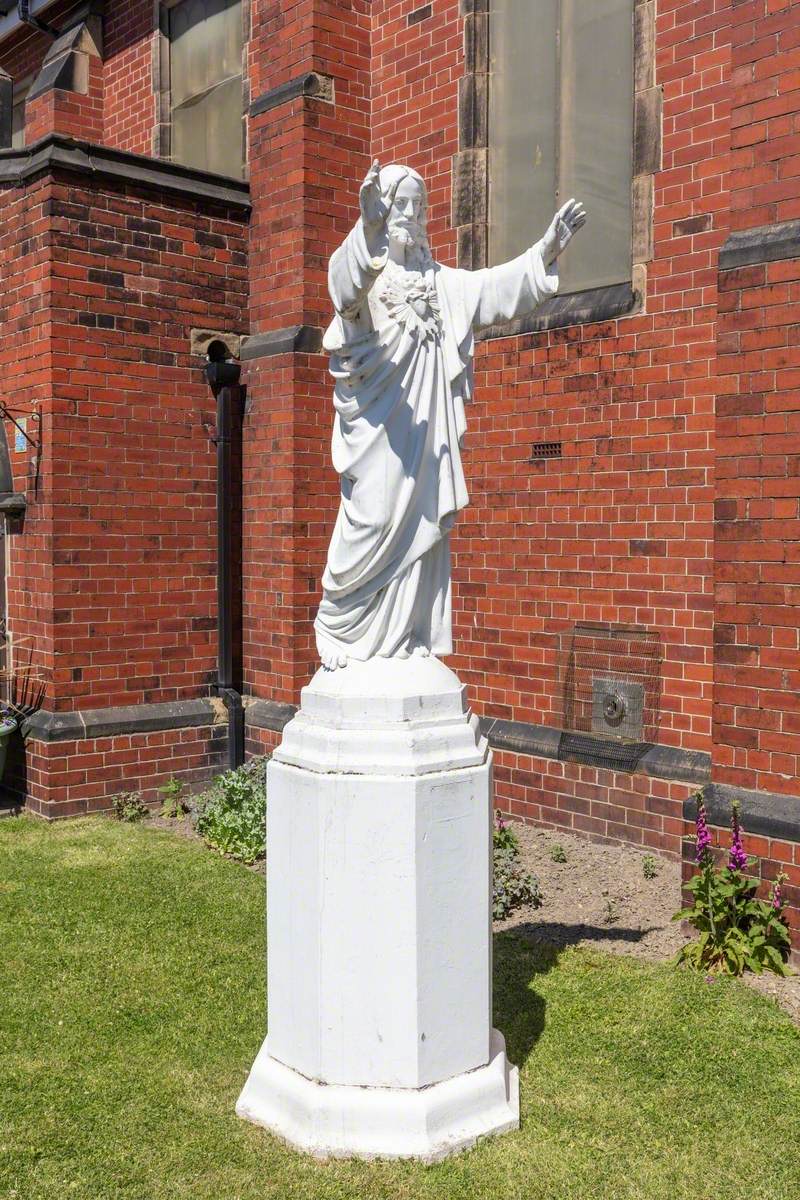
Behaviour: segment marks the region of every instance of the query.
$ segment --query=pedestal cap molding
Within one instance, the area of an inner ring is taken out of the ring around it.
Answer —
[[[488,757],[488,743],[466,703],[466,690],[454,673],[436,658],[413,656],[407,659],[374,658],[365,662],[353,662],[333,672],[320,669],[302,693],[300,710],[284,730],[283,741],[274,755],[276,761],[322,773],[415,775],[480,766]]]

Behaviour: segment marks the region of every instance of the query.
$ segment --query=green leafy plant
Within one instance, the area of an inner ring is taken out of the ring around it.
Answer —
[[[139,792],[126,792],[115,795],[112,799],[112,810],[117,820],[130,823],[137,822],[148,815],[149,811]]]
[[[189,811],[189,803],[184,794],[185,784],[173,776],[160,790],[163,800],[160,817],[172,819],[182,819]]]
[[[543,903],[540,886],[535,876],[525,871],[520,858],[519,840],[513,830],[507,825],[498,810],[495,816],[493,836],[493,919],[502,921],[518,908],[525,906],[540,907]]]
[[[230,857],[250,865],[264,857],[266,849],[266,775],[267,755],[250,760],[240,768],[223,773],[198,800],[194,818],[197,830],[209,846]]]
[[[607,899],[605,903],[605,909],[603,917],[604,922],[609,925],[617,923],[620,919],[620,915],[618,903],[612,899]]]
[[[643,857],[643,875],[646,880],[652,880],[656,878],[658,874],[658,866],[656,858],[652,855],[648,854]]]
[[[556,863],[567,863],[567,855],[563,846],[559,843],[555,843],[551,848],[550,855],[551,860]]]
[[[674,915],[673,920],[687,920],[699,933],[699,937],[682,948],[677,957],[678,962],[710,974],[722,973],[740,976],[746,969],[759,974],[767,970],[782,976],[789,974],[786,964],[790,949],[790,935],[784,917],[784,903],[781,890],[784,876],[780,874],[773,884],[769,901],[755,898],[759,881],[743,873],[757,861],[747,857],[742,846],[738,807],[734,804],[732,822],[732,839],[728,864],[715,868],[703,797],[698,792],[696,827],[696,861],[700,869],[687,885],[693,902]]]
[[[496,810],[493,831],[493,846],[495,851],[502,850],[508,850],[519,853],[519,841],[514,831],[506,822],[503,815],[500,810]]]

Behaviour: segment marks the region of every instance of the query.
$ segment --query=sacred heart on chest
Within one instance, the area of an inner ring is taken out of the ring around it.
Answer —
[[[380,299],[391,317],[408,331],[424,338],[436,337],[441,328],[440,308],[435,284],[418,272],[402,270],[383,277]]]

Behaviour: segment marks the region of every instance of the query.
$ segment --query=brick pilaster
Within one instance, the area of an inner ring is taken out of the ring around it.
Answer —
[[[367,168],[369,149],[369,4],[364,0],[316,0],[312,3],[254,1],[250,54],[254,114],[250,119],[250,172],[254,207],[250,236],[252,353],[247,372],[250,405],[245,432],[244,600],[245,686],[252,695],[278,701],[296,701],[315,664],[312,623],[319,597],[319,584],[339,488],[328,459],[333,414],[326,358],[319,351],[320,333],[331,317],[326,284],[327,259],[355,217],[357,186]],[[293,345],[290,331],[301,330]]]

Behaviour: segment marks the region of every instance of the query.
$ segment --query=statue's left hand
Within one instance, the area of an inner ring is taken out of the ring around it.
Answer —
[[[542,254],[546,266],[550,266],[564,250],[574,235],[586,223],[586,213],[582,204],[574,199],[570,199],[556,213],[541,242]]]

